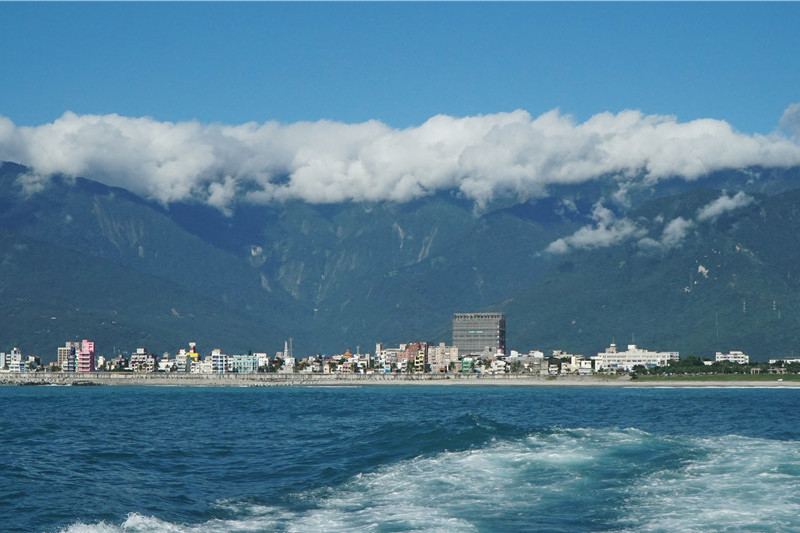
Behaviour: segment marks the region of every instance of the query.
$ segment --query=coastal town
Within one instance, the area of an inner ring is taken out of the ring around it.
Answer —
[[[591,357],[556,349],[548,355],[536,349],[523,353],[505,348],[505,316],[501,313],[455,313],[453,320],[453,341],[452,345],[414,341],[390,347],[377,342],[373,353],[362,353],[360,349],[339,354],[295,357],[291,340],[285,342],[283,349],[270,356],[267,352],[249,352],[245,354],[228,354],[218,347],[203,353],[193,341],[175,354],[155,354],[140,346],[127,355],[121,353],[110,357],[97,353],[93,341],[84,339],[79,342],[69,341],[56,348],[56,360],[44,365],[40,355],[26,355],[16,346],[8,353],[0,352],[0,372],[8,374],[46,373],[65,373],[85,376],[91,373],[115,373],[181,375],[241,375],[256,374],[303,375],[510,375],[548,376],[637,375],[672,373],[733,374],[800,374],[800,358],[773,359],[768,362],[751,363],[748,355],[740,351],[716,352],[712,359],[690,355],[682,360],[677,351],[651,351],[630,343],[623,350],[614,343]]]

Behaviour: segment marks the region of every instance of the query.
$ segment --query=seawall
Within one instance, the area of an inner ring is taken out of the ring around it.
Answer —
[[[0,385],[124,386],[242,386],[246,387],[315,386],[435,385],[582,387],[800,387],[800,382],[794,381],[665,381],[643,381],[633,380],[628,376],[613,377],[599,376],[536,376],[528,374],[479,375],[475,374],[389,374],[286,374],[265,373],[257,374],[200,374],[104,372],[82,373],[39,372],[35,373],[0,373]]]

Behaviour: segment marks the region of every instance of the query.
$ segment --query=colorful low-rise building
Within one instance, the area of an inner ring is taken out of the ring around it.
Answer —
[[[95,343],[85,339],[81,341],[81,346],[77,356],[77,366],[76,371],[80,373],[93,372],[95,371]]]

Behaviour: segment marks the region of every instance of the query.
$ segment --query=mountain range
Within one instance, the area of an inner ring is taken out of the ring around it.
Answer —
[[[442,191],[412,202],[313,204],[296,200],[259,205],[240,203],[225,212],[201,203],[182,202],[164,205],[91,180],[57,175],[40,179],[25,167],[8,161],[0,166],[0,351],[16,346],[51,361],[65,340],[95,339],[100,353],[111,354],[145,347],[154,352],[175,351],[193,340],[205,351],[218,346],[230,352],[282,350],[284,341],[292,337],[296,353],[340,353],[347,349],[371,351],[376,341],[391,344],[410,341],[449,342],[452,313],[487,310],[506,313],[509,347],[523,351],[560,349],[592,355],[612,342],[711,357],[715,351],[743,350],[756,359],[791,356],[800,328],[800,168],[755,168],[717,172],[694,181],[675,179],[646,184],[642,179],[623,183],[614,176],[550,189],[546,198],[500,198],[480,207],[452,192]]]

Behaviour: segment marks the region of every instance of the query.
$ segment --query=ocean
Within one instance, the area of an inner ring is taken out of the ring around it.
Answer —
[[[416,386],[368,386],[352,388],[62,387],[6,387],[0,387],[0,530],[32,532],[393,532],[416,531],[498,532],[695,531],[800,531],[800,390],[735,388],[666,389]]]

